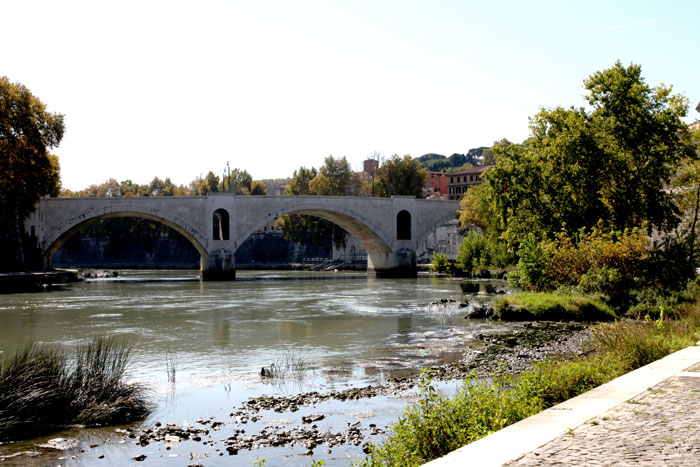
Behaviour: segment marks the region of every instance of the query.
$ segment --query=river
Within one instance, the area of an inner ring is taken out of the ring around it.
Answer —
[[[381,433],[371,436],[370,424],[383,428],[393,423],[411,398],[411,393],[341,402],[330,400],[292,412],[261,411],[259,421],[238,426],[230,414],[250,397],[262,395],[286,395],[312,391],[331,391],[377,383],[461,358],[464,344],[476,335],[507,326],[484,320],[469,320],[461,303],[476,304],[493,298],[484,294],[463,294],[458,280],[425,276],[412,279],[377,279],[356,273],[242,271],[235,282],[200,282],[195,271],[122,271],[119,278],[89,281],[67,285],[47,292],[0,295],[0,352],[10,353],[20,342],[33,341],[72,347],[97,335],[128,335],[136,347],[129,378],[147,386],[156,409],[142,426],[172,423],[182,426],[201,426],[201,420],[221,421],[225,424],[201,442],[187,441],[166,447],[162,442],[136,447],[135,440],[116,433],[114,427],[94,430],[74,429],[39,440],[0,445],[0,460],[11,465],[58,463],[65,465],[124,465],[137,455],[145,455],[144,465],[252,465],[258,459],[267,459],[266,465],[308,465],[321,458],[329,465],[348,465],[363,453],[359,445],[317,446],[312,456],[304,446],[244,450],[231,457],[220,442],[236,430],[289,430],[300,426],[302,417],[321,413],[325,417],[316,424],[321,431],[336,432],[358,422],[369,440],[381,441]],[[74,449],[56,452],[37,448],[36,444],[59,436],[78,440]],[[289,368],[284,378],[270,379],[260,377],[261,368],[276,362],[278,369],[290,362],[301,364],[296,370]]]

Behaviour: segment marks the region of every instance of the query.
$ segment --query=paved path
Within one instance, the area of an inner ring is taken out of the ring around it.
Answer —
[[[567,465],[649,465],[700,466],[700,346],[687,348],[511,426],[425,465],[432,467],[444,467],[460,465],[538,466]]]

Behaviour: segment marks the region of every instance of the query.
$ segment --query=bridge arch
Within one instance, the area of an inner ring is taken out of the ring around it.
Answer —
[[[159,223],[171,228],[185,237],[200,253],[203,263],[207,260],[208,256],[206,237],[201,234],[197,229],[172,213],[159,209],[150,209],[146,206],[137,204],[127,205],[118,205],[93,209],[84,212],[79,215],[67,218],[44,236],[44,257],[49,265],[53,254],[73,235],[84,228],[101,220],[110,218],[123,217],[134,217],[146,219]]]
[[[269,222],[283,215],[292,214],[309,215],[322,218],[340,226],[356,238],[369,254],[377,253],[386,254],[392,253],[392,238],[373,222],[359,213],[345,207],[325,202],[302,202],[280,207],[250,223],[248,227],[237,235],[235,243],[236,249],[251,235]]]

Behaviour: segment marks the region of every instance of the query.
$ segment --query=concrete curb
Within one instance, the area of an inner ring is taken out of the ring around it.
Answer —
[[[700,362],[700,346],[693,346],[681,350],[666,357],[622,376],[578,396],[516,423],[440,458],[424,465],[431,467],[439,467],[471,465],[486,466],[500,466],[510,461],[515,460],[616,406],[644,392],[667,379]]]

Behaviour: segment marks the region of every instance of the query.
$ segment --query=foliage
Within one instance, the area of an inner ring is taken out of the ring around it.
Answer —
[[[345,196],[353,194],[353,190],[358,189],[348,161],[345,157],[338,159],[330,156],[325,159],[324,164],[318,171],[314,168],[309,169],[302,167],[295,172],[287,187],[287,193],[291,195],[310,195]],[[317,245],[321,245],[330,238],[337,246],[344,245],[346,233],[344,229],[329,221],[313,216],[290,214],[279,217],[278,223],[286,240],[297,242],[311,241]]]
[[[580,108],[543,110],[529,120],[532,137],[521,146],[513,145],[495,148],[499,163],[484,175],[492,190],[504,230],[504,238],[515,247],[531,232],[543,237],[552,235],[565,228],[572,232],[592,228],[601,222],[604,229],[617,231],[640,226],[646,221],[650,227],[668,229],[678,223],[678,211],[664,185],[669,181],[674,165],[683,157],[696,158],[686,126],[681,119],[686,115],[687,103],[682,96],[671,94],[671,89],[663,86],[652,88],[645,83],[638,65],[623,66],[618,62],[611,68],[594,74],[585,81],[590,112]]]
[[[393,427],[383,445],[371,445],[369,455],[363,460],[361,466],[406,466],[421,465],[432,459],[438,458],[460,447],[541,410],[539,400],[520,398],[516,392],[496,382],[480,381],[473,379],[465,381],[456,397],[450,398],[438,391],[433,387],[429,378],[424,374],[419,385],[419,400],[408,408]]]
[[[49,150],[59,145],[64,133],[63,115],[46,111],[45,105],[24,86],[18,83],[11,83],[7,77],[0,77],[0,168],[0,199],[6,200],[21,220],[34,210],[35,203],[44,195],[49,194],[57,196],[60,189],[58,157],[50,154]]]
[[[685,305],[677,311],[678,319],[673,321],[666,318],[644,322],[623,321],[612,323],[600,323],[595,326],[592,352],[586,356],[563,362],[550,361],[538,363],[530,370],[524,372],[515,380],[508,377],[487,381],[470,378],[465,380],[458,394],[453,398],[446,397],[431,386],[429,381],[420,384],[419,400],[409,407],[390,430],[388,438],[380,445],[371,445],[369,455],[359,463],[364,466],[417,466],[485,436],[512,423],[571,398],[695,342],[700,324],[700,303],[696,302],[691,305]]]
[[[267,193],[267,188],[265,184],[263,182],[259,181],[254,181],[251,183],[250,194],[253,195],[266,195]]]
[[[377,169],[375,177],[375,187],[374,191],[377,196],[388,197],[399,195],[414,196],[422,199],[424,182],[427,176],[427,170],[422,168],[419,162],[407,155],[402,158],[397,155],[394,155]]]
[[[475,271],[480,271],[492,263],[486,237],[482,234],[472,230],[463,240],[458,254],[457,265],[467,274],[471,274]]]
[[[0,439],[18,439],[37,436],[42,429],[46,431],[77,423],[93,426],[111,424],[125,423],[141,419],[147,415],[149,408],[143,397],[143,390],[140,386],[124,382],[133,347],[124,339],[113,337],[109,338],[99,338],[87,344],[78,346],[75,358],[71,359],[64,353],[53,347],[29,344],[19,347],[13,355],[6,355],[0,362]]]
[[[355,195],[358,189],[353,182],[352,171],[349,163],[345,157],[335,159],[332,155],[325,158],[324,163],[320,168],[317,175],[309,181],[309,190],[310,194],[322,196],[348,196]]]
[[[588,296],[546,293],[521,293],[501,298],[494,305],[494,316],[499,319],[518,321],[544,320],[559,321],[604,321],[613,320],[617,317],[612,310],[597,297]]]
[[[450,266],[450,262],[446,255],[436,252],[433,257],[431,264],[431,270],[436,272],[445,273],[449,272]]]
[[[252,194],[252,176],[245,170],[235,168],[232,170],[229,169],[229,173],[224,172],[221,181],[218,185],[218,191],[228,193],[232,193],[236,195]]]

